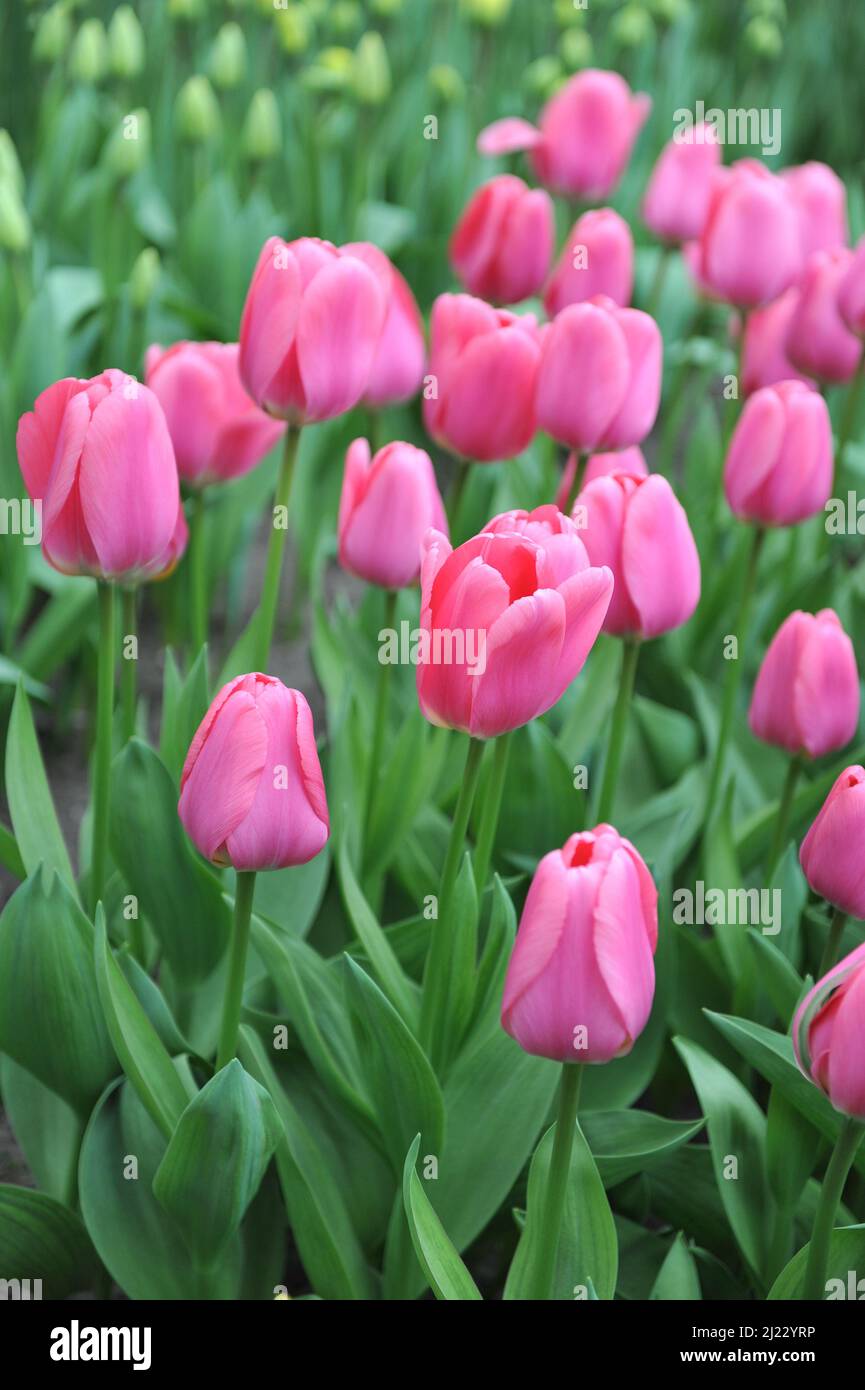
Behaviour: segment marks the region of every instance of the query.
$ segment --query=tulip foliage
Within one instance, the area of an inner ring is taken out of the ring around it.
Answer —
[[[378,18],[362,35],[363,6],[260,8],[219,27],[206,6],[124,6],[110,28],[55,5],[35,22],[31,60],[51,66],[21,170],[13,139],[0,131],[0,323],[9,346],[0,407],[9,442],[0,587],[0,714],[5,742],[0,840],[0,1093],[16,1181],[0,1166],[0,1279],[42,1278],[46,1295],[169,1300],[636,1300],[823,1299],[865,1253],[865,754],[860,715],[865,583],[857,493],[864,471],[865,240],[843,177],[859,152],[813,149],[827,131],[816,116],[769,162],[699,118],[681,138],[666,126],[673,50],[718,81],[711,26],[632,6],[598,16],[529,18],[530,6],[460,5],[449,32],[425,1],[367,6]],[[658,88],[644,92],[628,34],[636,12],[648,21]],[[151,92],[155,109],[125,137],[117,112]],[[418,87],[415,55],[430,37],[441,60]],[[51,144],[61,126],[78,132],[67,165]],[[493,59],[488,28],[502,21],[513,40]],[[288,70],[262,88],[276,43]],[[544,43],[573,71],[544,71]]]

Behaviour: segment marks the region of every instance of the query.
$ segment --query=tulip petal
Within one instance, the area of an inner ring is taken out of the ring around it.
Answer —
[[[541,132],[527,121],[518,117],[504,117],[492,123],[483,129],[477,137],[476,146],[478,152],[485,156],[494,156],[519,152],[535,148],[544,140]]]
[[[212,717],[206,730],[200,730],[201,738],[193,761],[191,748],[184,773],[178,811],[187,832],[202,854],[209,859],[223,858],[226,840],[250,812],[265,766],[268,743],[267,726],[249,690],[232,690],[217,711],[210,710]]]
[[[586,569],[566,580],[557,588],[565,604],[565,632],[559,659],[550,683],[551,700],[547,708],[555,704],[582,669],[589,654],[602,628],[614,590],[613,572],[605,567],[593,567]]]
[[[610,859],[599,890],[595,913],[594,945],[599,969],[613,1005],[621,1017],[629,1038],[632,1042],[644,1028],[651,1010],[654,991],[654,968],[648,933],[643,917],[643,899],[635,864],[624,849],[617,849]]]
[[[622,571],[626,587],[639,616],[641,636],[651,638],[682,625],[694,612],[700,597],[700,563],[696,546],[685,512],[665,478],[654,473],[637,486],[628,504],[622,540]]]
[[[271,237],[264,245],[251,281],[241,319],[239,368],[244,384],[251,397],[261,405],[280,404],[279,398],[272,395],[274,387],[294,344],[301,300],[301,276],[297,260],[287,245],[279,237]]]
[[[356,404],[366,388],[381,334],[386,310],[385,299],[375,275],[363,262],[349,256],[341,256],[323,267],[313,279],[303,295],[297,325],[297,359],[305,397],[305,417],[307,421],[320,421],[345,412]]]
[[[486,661],[484,673],[475,677],[469,730],[475,737],[494,737],[501,733],[522,726],[552,704],[551,683],[557,671],[565,632],[565,607],[563,598],[557,590],[545,589],[519,599],[510,605],[493,624],[486,636]]]

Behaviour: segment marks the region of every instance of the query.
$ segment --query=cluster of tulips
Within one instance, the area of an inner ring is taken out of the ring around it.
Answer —
[[[19,423],[18,458],[30,497],[42,501],[43,555],[59,572],[97,579],[102,613],[87,897],[97,934],[110,870],[111,764],[119,739],[115,717],[116,593],[124,595],[124,633],[133,632],[136,591],[185,563],[189,570],[191,657],[207,639],[206,516],[212,490],[252,469],[279,443],[282,453],[261,593],[244,649],[250,665],[218,691],[191,741],[180,778],[178,814],[192,845],[214,867],[234,869],[233,919],[212,1078],[198,1095],[258,1055],[241,1028],[257,874],[312,862],[330,837],[328,801],[309,702],[267,671],[276,623],[285,618],[280,585],[293,471],[303,430],[363,406],[379,430],[387,407],[422,393],[427,434],[457,461],[447,506],[429,453],[409,442],[354,439],[347,451],[336,532],[341,567],[385,593],[386,631],[393,626],[398,592],[419,585],[417,699],[428,723],[469,736],[421,970],[411,979],[366,903],[359,914],[363,962],[400,1027],[415,1037],[417,1075],[451,1076],[485,980],[506,1031],[526,1053],[562,1064],[558,1120],[537,1151],[509,1297],[560,1298],[560,1235],[584,1143],[577,1120],[582,1064],[605,1064],[629,1054],[653,1011],[659,891],[641,852],[614,827],[631,697],[643,647],[688,623],[701,600],[701,562],[687,514],[666,476],[650,472],[641,447],[654,426],[662,393],[663,342],[655,316],[634,306],[634,243],[629,225],[609,207],[581,211],[554,266],[554,196],[596,205],[616,188],[650,105],[614,72],[582,71],[551,98],[537,125],[507,117],[480,133],[479,150],[493,157],[526,151],[540,188],[502,172],[475,192],[451,237],[451,263],[466,292],[441,294],[431,309],[428,351],[421,315],[406,281],[375,245],[269,238],[250,283],[237,344],[186,341],[148,350],[143,383],[119,369],[52,384]],[[751,535],[734,633],[745,644],[762,543],[769,528],[790,528],[822,512],[833,490],[833,435],[821,384],[858,382],[865,331],[865,245],[848,248],[843,183],[817,163],[774,173],[752,158],[725,166],[713,130],[696,125],[661,152],[643,199],[642,218],[661,243],[661,267],[679,249],[701,295],[729,304],[742,360],[722,476],[727,505]],[[844,1118],[816,1215],[801,1295],[821,1298],[835,1214],[865,1123],[865,945],[838,961],[847,916],[865,920],[865,768],[849,767],[838,777],[801,847],[801,866],[811,888],[835,907],[818,981],[799,1003],[792,1030],[799,1067]],[[491,875],[511,734],[550,711],[579,676],[601,631],[621,641],[621,675],[591,817],[536,865],[514,943],[477,938],[465,925],[467,892],[495,911],[500,882]],[[801,768],[851,742],[859,721],[859,679],[853,647],[835,612],[790,613],[767,648],[749,707],[752,733],[791,757],[766,875],[778,864]],[[480,1296],[421,1190],[415,1166],[425,1115],[389,1092],[385,1067],[374,1103],[403,1146],[406,1221],[424,1276],[441,1298]],[[540,430],[562,447],[559,493],[533,510],[505,510],[468,539],[460,531],[470,471],[520,455]],[[383,661],[369,749],[363,817],[350,850],[371,902],[381,890],[364,868],[370,830],[382,795],[381,760],[392,717]],[[728,663],[706,794],[704,850],[712,842],[743,666],[739,649]],[[108,1026],[122,1069],[152,1112],[160,1108],[159,1083],[109,1011]],[[267,1131],[254,1167],[258,1182],[285,1138],[270,1114],[266,1065],[251,1079]],[[122,664],[122,740],[138,730],[133,664]],[[8,1014],[0,1017],[0,1046],[26,1068],[30,1059]],[[441,658],[455,634],[475,638],[474,657]],[[0,929],[0,970],[20,929],[14,913]],[[196,1099],[164,1128],[168,1156]],[[303,1227],[289,1179],[280,1167],[292,1227]],[[541,295],[547,321],[509,307]],[[177,1175],[166,1159],[154,1190],[163,1195]],[[781,1268],[792,1234],[780,1235]]]

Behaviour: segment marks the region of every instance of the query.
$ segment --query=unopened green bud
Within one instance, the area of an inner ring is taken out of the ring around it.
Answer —
[[[215,36],[210,52],[209,63],[209,72],[212,80],[219,89],[228,90],[237,86],[243,79],[246,71],[247,55],[246,41],[242,30],[236,22],[230,22],[223,25]]]
[[[462,101],[465,95],[465,83],[459,71],[451,65],[439,64],[429,68],[428,79],[431,90],[438,99],[446,104],[456,104]]]
[[[651,0],[651,10],[657,21],[663,25],[670,25],[682,18],[689,12],[690,8],[689,0]]]
[[[559,49],[564,65],[571,71],[586,67],[591,61],[593,52],[592,40],[587,30],[578,27],[574,27],[567,30],[562,34],[559,44]]]
[[[84,21],[76,34],[70,57],[70,68],[73,76],[82,83],[90,85],[99,83],[104,76],[108,65],[108,46],[107,37],[103,24],[99,19],[92,18]]]
[[[29,246],[31,232],[29,219],[22,198],[12,182],[0,183],[0,248],[13,253],[20,253]]]
[[[153,247],[145,247],[138,256],[133,265],[129,281],[130,302],[135,311],[141,313],[145,309],[151,298],[161,273],[161,263],[158,251]]]
[[[588,0],[583,0],[583,4],[576,4],[574,0],[554,0],[554,17],[559,26],[565,28],[573,25],[582,23],[586,17]]]
[[[328,27],[335,36],[341,38],[350,38],[359,28],[363,21],[363,14],[361,8],[352,0],[339,0],[327,11]]]
[[[639,4],[627,4],[614,17],[611,23],[610,30],[613,40],[625,48],[638,47],[650,42],[654,34],[654,23],[648,11]]]
[[[355,95],[360,104],[375,106],[380,105],[387,100],[391,90],[391,80],[389,63],[385,46],[380,34],[375,31],[369,31],[362,36],[354,56],[352,81]]]
[[[511,0],[461,0],[461,7],[468,20],[486,27],[497,27],[507,18],[511,8]]]
[[[337,92],[345,89],[352,79],[354,55],[350,49],[335,46],[323,49],[318,54],[315,62],[304,69],[301,75],[302,84],[311,90],[333,92]]]
[[[191,21],[202,17],[205,11],[204,0],[168,0],[168,13],[172,18],[182,21]]]
[[[371,0],[370,9],[372,13],[381,18],[392,18],[401,13],[403,9],[403,0]]]
[[[147,160],[150,148],[150,116],[146,109],[141,108],[123,116],[109,137],[103,155],[105,165],[113,175],[120,179],[129,178],[140,169]]]
[[[192,143],[207,143],[217,135],[220,125],[219,107],[211,85],[205,76],[197,74],[187,80],[178,93],[175,106],[175,117],[180,137]]]
[[[772,59],[777,58],[783,49],[783,36],[780,28],[772,19],[761,16],[756,16],[745,25],[744,38],[748,47],[761,58]]]
[[[562,66],[558,58],[551,56],[544,56],[537,59],[527,66],[524,73],[523,80],[527,90],[542,99],[549,97],[562,80],[563,74]]]
[[[122,5],[116,10],[111,19],[108,30],[109,55],[112,72],[120,78],[129,79],[139,74],[143,68],[145,60],[144,34],[139,19],[130,5]]]
[[[23,171],[19,160],[14,142],[8,131],[0,128],[0,184],[11,183],[19,195],[23,195],[25,184]]]
[[[51,63],[56,62],[68,49],[72,28],[70,15],[63,4],[55,3],[40,18],[34,35],[33,54],[35,59],[40,62]]]
[[[267,87],[254,92],[245,120],[242,135],[242,147],[245,157],[251,161],[262,162],[272,158],[279,153],[282,142],[282,135],[280,115],[274,93]]]
[[[302,5],[292,4],[287,9],[276,12],[275,19],[278,40],[283,50],[290,55],[296,55],[305,52],[310,42],[312,27],[311,19]]]

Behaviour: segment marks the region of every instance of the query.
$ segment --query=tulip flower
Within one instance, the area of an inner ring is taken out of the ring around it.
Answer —
[[[657,943],[657,889],[638,851],[610,825],[601,823],[593,830],[572,835],[561,849],[547,854],[539,864],[530,887],[505,980],[501,1024],[526,1052],[563,1063],[557,1120],[532,1274],[532,1297],[548,1298],[553,1279],[579,1098],[582,1063],[602,1063],[627,1054],[649,1020],[654,994],[654,955]]]
[[[832,483],[832,434],[827,407],[821,395],[799,381],[786,381],[756,391],[745,404],[731,440],[724,467],[724,486],[729,507],[739,518],[766,526],[789,526],[821,512],[830,494]]]
[[[419,390],[423,376],[426,352],[422,319],[416,301],[405,279],[382,251],[371,243],[359,242],[347,245],[342,251],[362,261],[376,275],[385,300],[385,319],[366,386],[361,399],[370,408],[377,409],[409,399]]]
[[[220,689],[193,738],[183,767],[178,812],[187,833],[202,855],[216,864],[232,865],[236,873],[235,915],[216,1067],[225,1067],[235,1054],[256,872],[308,863],[322,850],[329,836],[329,815],[310,709],[303,694],[262,673],[239,676]]]
[[[697,243],[697,271],[700,281],[721,299],[747,310],[772,301],[793,283],[803,263],[799,216],[787,185],[755,160],[744,160],[716,172],[704,226]]]
[[[838,288],[838,308],[847,327],[860,338],[865,337],[865,237],[863,237],[854,249]]]
[[[540,350],[534,317],[518,317],[465,294],[443,294],[437,298],[432,308],[430,366],[433,388],[424,401],[424,422],[429,433],[448,450],[467,459],[488,462],[516,456],[528,446],[536,430],[534,400]]]
[[[407,443],[392,442],[372,456],[367,439],[357,438],[347,450],[338,524],[339,558],[344,568],[368,582],[394,591],[417,582],[420,570],[422,540],[430,528],[447,533],[447,522],[429,454]]]
[[[798,380],[813,386],[812,381],[797,369],[787,354],[787,337],[790,323],[796,309],[799,293],[798,287],[792,286],[774,301],[749,313],[744,324],[741,352],[741,384],[743,393],[747,396],[764,387],[776,385],[782,381]]]
[[[498,304],[516,303],[539,292],[547,276],[554,243],[554,213],[551,198],[542,190],[532,190],[520,179],[511,175],[500,175],[479,188],[464,211],[451,237],[449,255],[454,271],[471,294]]]
[[[569,454],[555,499],[556,505],[569,516],[580,488],[597,478],[621,472],[639,478],[647,477],[649,472],[642,450],[636,445],[626,449],[588,455],[582,477],[578,477],[580,458],[575,452]]]
[[[836,780],[800,847],[800,864],[810,887],[843,913],[865,920],[865,862],[861,849],[865,841],[865,769],[856,764],[844,770]],[[824,960],[820,973],[827,968]]]
[[[585,212],[574,225],[544,292],[544,303],[548,314],[553,317],[569,305],[604,296],[620,306],[629,305],[632,296],[634,276],[634,251],[633,238],[627,222],[611,208]]]
[[[799,218],[802,259],[807,261],[816,251],[831,250],[844,246],[847,240],[846,190],[842,179],[827,165],[814,160],[799,166],[795,166],[782,171],[780,175],[791,197]]]
[[[800,370],[824,382],[837,383],[849,381],[855,373],[862,351],[861,341],[849,330],[841,315],[838,300],[840,286],[852,260],[853,253],[846,248],[840,247],[833,250],[815,252],[807,262],[798,283],[798,293],[787,331],[786,348],[789,357]]]
[[[716,171],[721,163],[722,152],[714,127],[699,123],[676,135],[665,145],[652,170],[643,200],[641,212],[643,221],[661,242],[674,245],[697,238],[701,235],[705,224]]]
[[[826,1292],[825,1275],[834,1222],[843,1189],[865,1131],[865,955],[865,946],[859,946],[819,979],[797,1008],[792,1027],[794,1051],[800,1069],[829,1099],[844,1117],[822,1185],[810,1243],[802,1293],[804,1299],[823,1299]]]

